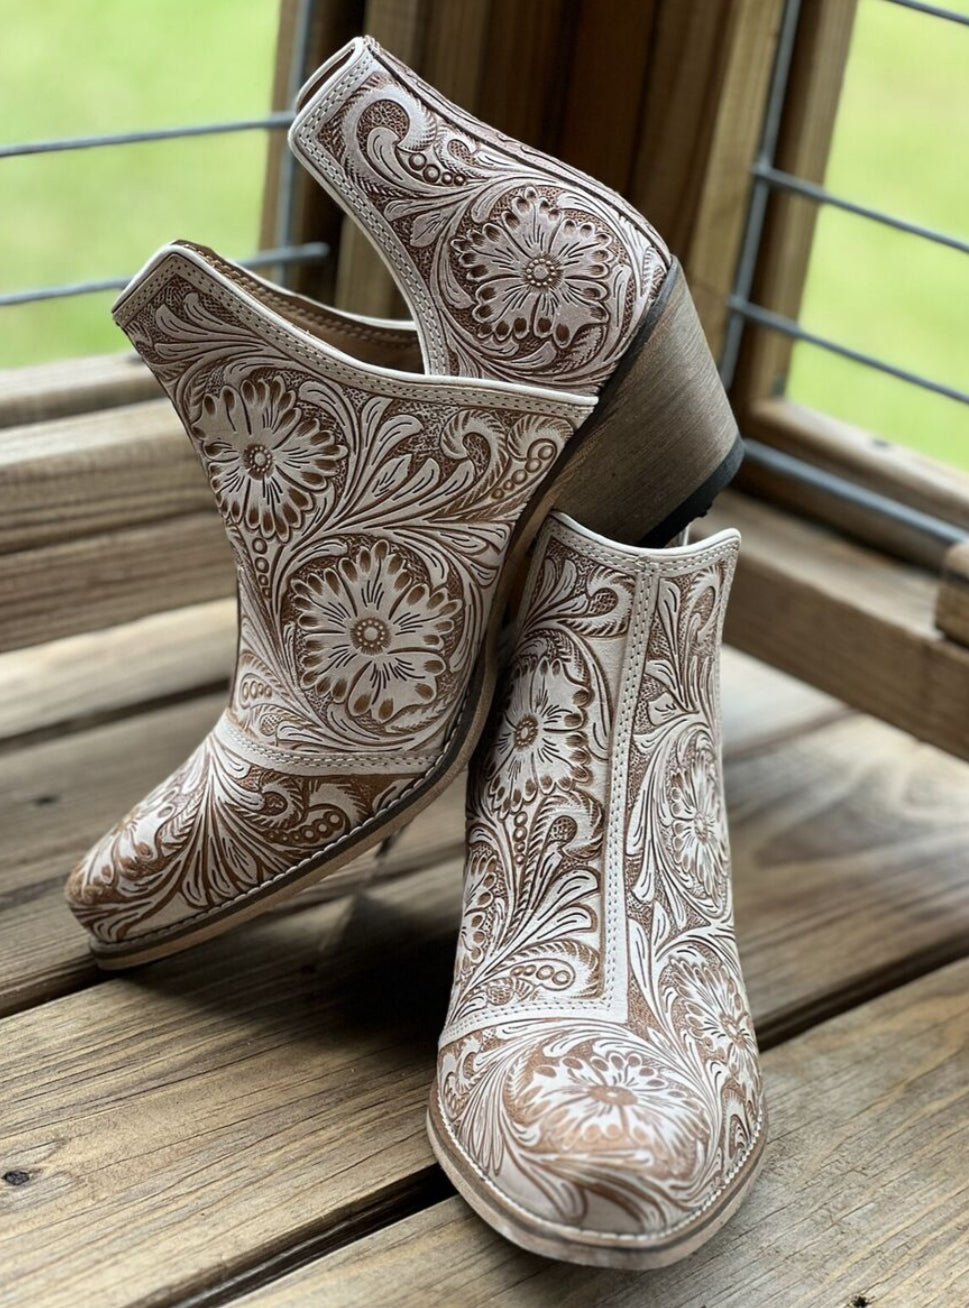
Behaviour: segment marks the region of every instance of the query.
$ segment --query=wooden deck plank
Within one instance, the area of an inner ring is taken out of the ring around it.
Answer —
[[[760,1033],[777,1039],[890,985],[969,952],[969,766],[874,719],[858,716],[783,742],[775,748],[727,766],[737,920],[742,929],[746,982],[756,1010],[765,1015]]]
[[[209,511],[192,513],[40,547],[0,554],[0,650],[9,650],[132,621],[148,614],[232,595],[236,578],[231,553],[218,515]]]
[[[236,650],[236,600],[224,599],[150,615],[132,622],[0,654],[0,742],[122,713],[143,704],[228,682]]]
[[[167,399],[0,429],[0,552],[39,547],[198,510],[213,512],[211,491],[191,445]]]
[[[275,915],[185,955],[9,1017],[0,1024],[0,1171],[25,1170],[29,1182],[1,1192],[0,1263],[15,1291],[12,1304],[43,1304],[169,1302],[231,1283],[239,1289],[296,1256],[311,1257],[427,1202],[433,1170],[423,1132],[423,1102],[449,983],[460,882],[459,859],[350,897]],[[904,752],[909,742],[887,727],[852,718],[733,759],[728,783],[738,798],[734,827],[741,942],[759,1025],[776,1033],[799,1009],[816,1014],[838,989],[852,994],[905,961],[911,939],[962,940],[969,915],[963,839],[955,856],[952,829],[964,806],[966,767],[935,754],[929,771]],[[805,895],[831,907],[801,926]],[[875,754],[884,770],[880,780],[851,760]],[[879,857],[865,853],[873,830],[882,840]],[[897,870],[886,859],[895,840],[902,846]],[[828,785],[815,804],[809,794],[818,777]],[[773,804],[757,799],[773,783]]]
[[[764,1059],[772,1128],[763,1172],[748,1203],[710,1244],[680,1264],[662,1271],[633,1275],[554,1263],[520,1251],[493,1232],[458,1197],[436,1204],[237,1300],[241,1308],[367,1308],[376,1303],[408,1308],[444,1302],[479,1308],[489,1305],[634,1308],[800,1308],[953,1304],[969,1302],[969,1059],[969,962],[961,962],[904,987],[770,1051]]]
[[[96,975],[83,934],[63,902],[63,881],[84,850],[183,759],[215,720],[225,699],[217,694],[12,752],[0,757],[0,829],[3,833],[0,881],[0,1012],[8,1012],[86,983]]]
[[[70,868],[96,838],[187,756],[221,709],[222,695],[213,695],[7,751],[0,759],[0,827],[5,839],[0,861],[0,1013],[13,1011],[84,984],[95,975],[83,936],[64,907],[61,885]],[[190,687],[196,677],[206,684],[234,637],[226,622],[228,601],[161,618],[0,658],[0,723],[20,727],[93,709],[105,713],[135,698],[155,698],[164,685],[171,692]],[[750,753],[761,743],[828,720],[842,711],[834,701],[737,653],[725,661],[726,717],[731,750]],[[460,785],[415,821],[380,866],[380,874],[389,876],[459,852],[463,841],[463,791]],[[373,856],[364,856],[318,892],[329,899],[375,869]],[[146,634],[156,637],[150,656],[135,657]]]
[[[458,863],[381,886],[376,893],[267,919],[192,953],[5,1019],[0,1031],[0,1171],[25,1170],[31,1179],[17,1187],[0,1186],[0,1265],[10,1303],[58,1308],[96,1302],[100,1308],[178,1300],[277,1257],[286,1244],[332,1238],[335,1227],[351,1234],[396,1197],[425,1188],[432,1166],[423,1131],[423,1110],[436,1033],[446,1000],[461,877]]]

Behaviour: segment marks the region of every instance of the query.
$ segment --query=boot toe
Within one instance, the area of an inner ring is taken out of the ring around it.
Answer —
[[[348,773],[340,778],[301,767],[297,756],[293,771],[247,760],[222,735],[219,723],[185,763],[158,786],[94,846],[74,870],[67,883],[67,900],[73,912],[94,937],[98,953],[124,955],[134,946],[157,947],[207,930],[216,915],[288,889],[294,879],[314,875],[314,869],[349,835],[380,814],[414,778],[388,771],[371,778]]]
[[[65,889],[68,904],[75,916],[91,933],[98,944],[111,945],[132,934],[149,919],[151,927],[177,919],[186,909],[179,895],[165,895],[161,882],[167,860],[159,851],[160,808],[157,798],[164,787],[158,787],[89,849],[70,874]],[[176,852],[169,847],[168,858]]]
[[[762,1127],[761,1095],[715,1075],[708,1079],[666,1052],[628,1036],[559,1031],[529,1046],[508,1050],[500,1072],[492,1051],[476,1049],[462,1063],[442,1058],[438,1109],[464,1175],[475,1174],[497,1207],[507,1211],[512,1239],[525,1230],[538,1234],[538,1239],[518,1241],[546,1253],[539,1241],[561,1239],[596,1261],[595,1249],[661,1250],[677,1245],[718,1211],[744,1178],[759,1149]]]

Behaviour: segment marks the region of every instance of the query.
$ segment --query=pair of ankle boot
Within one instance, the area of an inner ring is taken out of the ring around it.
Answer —
[[[719,642],[739,538],[729,531],[698,545],[665,547],[733,475],[741,446],[680,271],[651,227],[611,190],[471,119],[368,39],[339,51],[304,88],[289,141],[297,156],[374,241],[407,298],[414,326],[349,316],[273,286],[203,248],[180,242],[162,249],[119,298],[114,315],[167,392],[201,460],[229,535],[238,570],[239,648],[228,708],[196,752],[89,852],[69,881],[68,898],[104,967],[123,967],[171,954],[248,919],[390,836],[449,783],[471,757],[464,903],[454,982],[428,1118],[432,1146],[453,1183],[483,1217],[524,1247],[574,1261],[647,1268],[675,1260],[713,1234],[747,1193],[763,1147],[765,1120],[757,1051],[734,940],[719,738]]]

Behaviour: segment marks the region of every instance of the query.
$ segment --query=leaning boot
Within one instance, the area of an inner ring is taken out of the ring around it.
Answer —
[[[122,293],[114,315],[167,392],[196,450],[227,528],[238,571],[240,641],[228,710],[197,751],[91,851],[70,879],[68,897],[104,965],[122,966],[173,952],[240,922],[337,868],[405,823],[461,770],[479,735],[493,691],[495,641],[505,604],[534,533],[555,503],[620,538],[662,540],[710,502],[740,458],[735,428],[681,275],[648,224],[612,191],[468,118],[368,40],[358,40],[332,59],[307,88],[290,139],[298,156],[370,235],[394,273],[414,316],[413,330],[337,314],[266,283],[202,247],[179,242],[162,250]]]
[[[429,1112],[430,1141],[448,1176],[474,1209],[503,1235],[534,1252],[578,1263],[646,1269],[676,1261],[709,1239],[734,1212],[751,1187],[766,1133],[757,1047],[736,949],[721,771],[719,653],[724,609],[738,551],[738,533],[727,531],[699,545],[661,550],[624,549],[555,514],[539,536],[522,604],[514,651],[474,764],[469,792],[467,871],[455,979]]]

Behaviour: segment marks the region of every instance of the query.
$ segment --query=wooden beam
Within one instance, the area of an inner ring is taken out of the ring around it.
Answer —
[[[708,131],[709,147],[703,171],[697,185],[697,202],[683,263],[703,326],[714,355],[719,355],[728,316],[727,301],[733,289],[750,200],[751,170],[759,148],[783,5],[782,0],[742,0],[730,5],[722,44],[717,51],[720,63],[719,89],[714,102],[713,120]],[[684,151],[695,155],[696,144],[683,142]],[[702,93],[709,97],[709,88],[703,87]]]
[[[0,652],[130,621],[148,614],[230,595],[235,587],[235,571],[222,523],[215,511],[192,513],[49,545],[0,555]]]
[[[212,496],[194,451],[167,399],[0,429],[0,554],[73,541],[80,537],[212,508]]]
[[[916,509],[969,531],[969,474],[902,446],[893,444],[862,429],[782,397],[754,401],[746,414],[743,425],[745,435]],[[843,523],[881,548],[891,547],[891,537],[885,534],[899,529],[885,524],[884,515],[868,515],[865,521],[835,497],[816,492],[810,493],[810,510],[835,526]],[[802,494],[802,487],[796,485],[785,491],[777,479],[748,463],[742,471],[741,484],[788,505],[795,505]],[[913,541],[907,547],[913,562],[923,562]]]
[[[286,285],[297,291],[332,302],[343,214],[340,208],[290,156],[284,132],[272,132],[269,137],[260,237],[261,248],[276,248],[284,244],[323,241],[331,245],[331,258],[321,265],[291,265],[286,274]],[[303,79],[363,28],[363,0],[281,0],[271,109],[279,110],[293,109],[293,96]],[[306,11],[309,15],[304,68],[296,67],[301,22]],[[287,230],[282,223],[283,207],[280,202],[283,187],[291,187],[292,227]]]
[[[135,403],[157,397],[161,392],[158,382],[133,352],[70,359],[0,371],[0,428],[47,420]]]
[[[775,166],[805,179],[820,183],[824,180],[850,47],[857,0],[803,0]],[[770,198],[753,298],[768,309],[798,320],[817,217],[817,206],[795,196],[777,192]],[[793,344],[789,338],[769,331],[749,327],[732,396],[743,426],[749,406],[757,400],[784,393]]]
[[[9,750],[14,739],[71,729],[128,712],[138,706],[192,693],[228,682],[236,651],[236,600],[232,598],[156,613],[131,622],[0,654],[0,745]]]
[[[727,492],[696,529],[701,536],[727,525],[739,527],[745,539],[727,620],[728,638],[742,649],[848,702],[960,757],[969,759],[969,649],[941,635],[933,622],[939,578],[736,492]]]
[[[948,638],[964,646],[969,646],[969,541],[952,547],[945,557],[935,612],[936,627]]]

